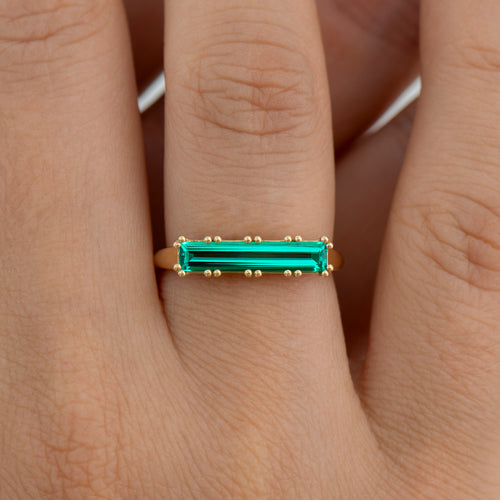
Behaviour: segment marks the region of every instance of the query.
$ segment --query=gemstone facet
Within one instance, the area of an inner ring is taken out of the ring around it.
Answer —
[[[178,250],[178,262],[183,272],[190,273],[203,273],[207,270],[234,273],[245,273],[245,271],[260,271],[264,273],[277,273],[282,274],[288,270],[299,275],[296,271],[303,273],[316,273],[321,274],[328,269],[328,251],[327,244],[323,241],[264,241],[258,242],[232,241],[212,242],[200,241],[185,241],[180,243]]]

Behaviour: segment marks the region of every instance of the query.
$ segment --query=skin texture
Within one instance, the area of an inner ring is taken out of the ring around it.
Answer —
[[[0,1],[0,374],[0,498],[103,498],[494,499],[500,497],[499,296],[500,287],[499,36],[500,8],[495,0],[424,0],[417,2],[216,0],[121,2],[114,0]],[[230,275],[214,281],[195,276],[181,280],[171,273],[154,273],[153,250],[183,233],[190,238],[219,234],[228,239],[258,234],[269,239],[297,233],[308,239],[335,232],[336,245],[346,255],[346,267],[335,280],[308,276],[290,281],[273,275],[255,281]],[[420,56],[424,93],[417,104],[374,136],[361,134],[416,72]],[[139,118],[135,93],[164,65],[168,88],[165,101]]]

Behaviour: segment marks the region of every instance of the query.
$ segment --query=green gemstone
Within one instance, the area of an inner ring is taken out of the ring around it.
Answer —
[[[304,273],[321,273],[327,269],[328,250],[326,244],[321,241],[311,241],[295,242],[275,241],[258,243],[254,242],[249,243],[236,241],[221,242],[187,241],[180,245],[178,252],[180,268],[186,272],[199,272],[219,270],[223,272],[242,273],[246,270],[260,270],[264,273],[283,273],[287,270],[294,272],[298,269]]]

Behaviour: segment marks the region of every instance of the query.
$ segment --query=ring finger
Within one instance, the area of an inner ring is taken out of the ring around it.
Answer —
[[[232,0],[224,3],[224,9],[203,0],[175,1],[166,2],[166,152],[165,193],[167,242],[172,243],[181,233],[192,240],[220,234],[224,239],[240,239],[247,234],[267,239],[282,239],[286,234],[299,235],[311,241],[333,233],[334,165],[328,85],[314,1],[274,2]],[[200,383],[207,398],[225,414],[251,414],[261,433],[272,433],[274,441],[286,443],[288,432],[296,433],[298,420],[304,441],[298,461],[290,453],[290,463],[303,466],[303,459],[318,462],[318,445],[324,451],[323,464],[332,464],[334,449],[324,446],[330,439],[356,424],[358,436],[363,439],[354,411],[360,412],[349,375],[333,280],[310,276],[289,280],[281,276],[266,276],[259,280],[230,275],[213,281],[195,275],[183,280],[169,273],[162,284],[170,330],[181,357]],[[337,388],[333,402],[332,386]]]

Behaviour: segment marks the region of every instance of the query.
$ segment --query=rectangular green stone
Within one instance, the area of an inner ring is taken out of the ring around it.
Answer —
[[[243,273],[247,270],[259,270],[263,273],[282,273],[288,270],[294,272],[298,269],[304,273],[321,273],[327,269],[328,250],[326,244],[321,241],[287,242],[283,241],[257,242],[248,243],[241,241],[213,242],[207,243],[203,241],[186,241],[181,244],[178,251],[180,268],[187,273],[194,272],[201,273],[205,270],[238,273]]]

